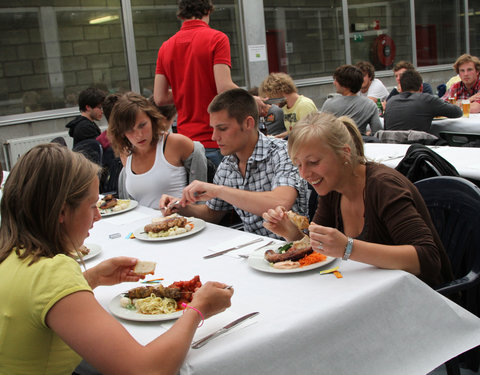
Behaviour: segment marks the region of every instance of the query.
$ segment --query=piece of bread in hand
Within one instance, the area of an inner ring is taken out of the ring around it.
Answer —
[[[309,219],[306,217],[298,214],[290,210],[290,211],[287,212],[288,217],[292,223],[294,223],[300,231],[303,231],[304,229],[308,229],[309,225]]]
[[[142,261],[138,260],[133,270],[134,274],[141,275],[154,274],[156,265],[156,262],[148,261]]]

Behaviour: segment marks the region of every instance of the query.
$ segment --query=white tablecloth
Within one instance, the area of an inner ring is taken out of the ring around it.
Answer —
[[[478,161],[480,160],[480,148],[459,147],[441,146],[428,146],[452,164],[457,170],[461,176],[477,180],[480,180],[480,165]],[[393,168],[395,168],[404,156],[407,150],[412,145],[406,144],[364,143],[365,153],[368,159],[380,162]]]
[[[451,357],[480,344],[480,320],[435,292],[412,275],[401,271],[384,270],[352,261],[335,261],[334,265],[339,265],[344,278],[338,279],[332,275],[320,275],[318,270],[292,274],[272,274],[260,272],[249,267],[246,260],[232,256],[223,256],[206,260],[201,257],[211,252],[209,248],[224,241],[229,241],[246,233],[210,224],[200,233],[181,239],[154,243],[124,238],[131,232],[144,224],[148,217],[158,216],[158,212],[140,206],[133,211],[102,220],[96,224],[86,242],[99,244],[104,248],[101,254],[87,261],[87,267],[112,256],[125,255],[158,262],[155,277],[165,277],[165,285],[178,280],[187,280],[198,274],[202,281],[215,280],[232,284],[235,290],[230,309],[206,321],[196,334],[197,339],[249,312],[260,311],[260,315],[226,335],[218,337],[199,350],[190,350],[180,374],[315,374],[425,374]],[[126,328],[142,345],[148,343],[171,326],[172,322],[157,322],[141,323],[120,320]],[[138,284],[125,283],[120,285],[96,288],[95,295],[105,308],[112,298]],[[112,240],[107,237],[112,233],[120,233],[122,237]]]
[[[468,118],[464,117],[456,118],[450,118],[437,120],[433,120],[431,126],[430,133],[438,136],[440,131],[447,131],[469,133],[476,134],[480,134],[480,114],[471,114]]]

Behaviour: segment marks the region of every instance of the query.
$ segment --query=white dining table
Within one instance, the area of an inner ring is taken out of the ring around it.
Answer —
[[[439,132],[442,131],[459,132],[463,133],[480,134],[480,116],[479,112],[474,114],[470,114],[469,117],[449,118],[436,119],[432,121],[432,124],[429,132],[439,137]]]
[[[433,146],[427,146],[451,163],[457,170],[461,176],[467,178],[475,180],[480,180],[480,148],[470,147]],[[370,160],[385,164],[386,165],[395,168],[405,155],[411,144],[368,143],[364,143],[365,156]]]
[[[254,249],[271,239],[208,223],[202,231],[182,238],[153,242],[129,238],[130,233],[160,215],[159,211],[140,206],[131,211],[105,218],[96,223],[85,243],[101,245],[102,251],[96,256],[86,261],[87,268],[111,257],[122,255],[158,262],[154,278],[163,277],[165,287],[174,281],[189,280],[198,274],[202,281],[217,280],[233,286],[232,307],[209,319],[196,331],[195,340],[202,337],[247,313],[258,311],[258,315],[224,335],[218,337],[199,349],[191,349],[179,373],[188,375],[285,374],[426,374],[450,358],[480,344],[480,319],[437,293],[411,274],[396,270],[385,270],[353,261],[336,260],[325,267],[338,266],[343,278],[337,278],[332,274],[320,275],[319,269],[295,273],[269,273],[250,268],[247,259],[238,257],[238,253],[259,255]],[[119,319],[122,324],[140,344],[146,344],[170,328],[175,321],[157,322],[141,322]],[[119,285],[95,288],[95,296],[106,310],[115,296],[143,283],[123,283]],[[211,259],[203,259],[203,255],[253,238],[263,238],[263,242]],[[108,235],[119,233],[119,238],[111,239]]]

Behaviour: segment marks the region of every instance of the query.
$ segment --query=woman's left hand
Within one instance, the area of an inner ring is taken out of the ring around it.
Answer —
[[[84,272],[84,275],[92,289],[101,285],[112,285],[124,282],[135,282],[146,277],[133,273],[133,269],[139,259],[128,257],[114,257],[116,258],[111,258],[102,262],[96,266]]]
[[[325,255],[339,258],[343,257],[347,243],[347,236],[346,236],[335,228],[321,226],[313,223],[309,227],[309,232],[311,243],[312,249],[321,253]]]

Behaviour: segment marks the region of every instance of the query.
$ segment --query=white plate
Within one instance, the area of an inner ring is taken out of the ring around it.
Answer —
[[[114,211],[102,213],[103,210],[99,209],[100,213],[102,217],[105,217],[122,213],[132,210],[138,206],[138,202],[134,200],[130,200],[130,205],[125,209],[118,211]]]
[[[247,261],[249,266],[255,269],[263,272],[274,273],[293,273],[304,272],[319,268],[327,265],[331,263],[338,258],[327,256],[326,260],[324,261],[301,267],[290,269],[278,269],[271,266],[269,262],[264,259],[264,254],[267,249],[272,249],[272,245],[268,246],[265,246],[265,250],[256,252],[250,255]],[[277,244],[274,245],[283,246]]]
[[[149,237],[147,233],[144,232],[144,226],[136,229],[133,233],[135,237],[140,240],[149,241],[164,241],[176,239],[192,235],[202,230],[207,226],[204,220],[196,218],[188,218],[188,220],[193,222],[194,228],[190,231],[176,235],[165,237]]]
[[[177,319],[182,315],[183,311],[177,311],[173,313],[169,314],[157,314],[153,315],[145,314],[138,313],[138,312],[121,307],[120,300],[123,296],[123,294],[119,294],[111,300],[108,307],[112,314],[120,318],[133,321],[164,321],[168,320]]]
[[[102,247],[99,245],[90,243],[86,243],[83,245],[90,249],[90,252],[86,255],[82,257],[84,261],[85,261],[92,258],[96,256],[102,252]],[[78,261],[80,261],[78,257],[76,255],[75,258]]]

